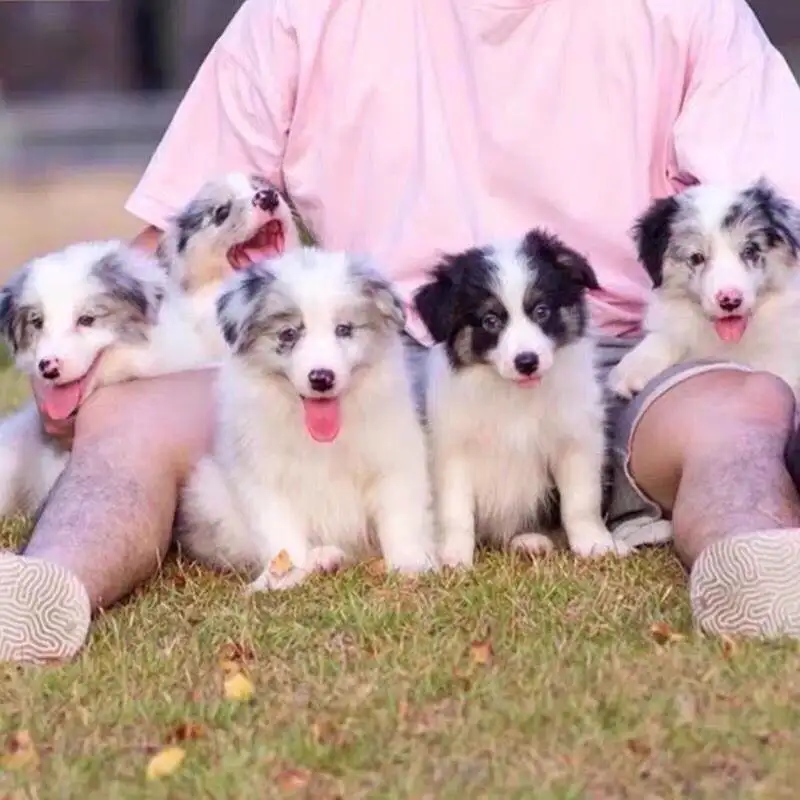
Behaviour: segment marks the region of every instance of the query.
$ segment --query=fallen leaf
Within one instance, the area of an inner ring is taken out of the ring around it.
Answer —
[[[187,741],[196,740],[204,737],[207,732],[205,727],[201,723],[185,722],[176,726],[168,735],[166,741],[170,744]]]
[[[632,738],[627,741],[627,746],[630,752],[636,755],[646,757],[650,755],[653,749],[646,743],[636,738]]]
[[[147,766],[146,775],[148,780],[154,780],[169,776],[176,771],[183,761],[185,757],[185,751],[181,748],[176,746],[172,746],[161,750],[150,761]]]
[[[16,771],[36,767],[39,762],[39,756],[28,730],[21,730],[10,737],[7,742],[5,752],[0,761],[2,768]]]
[[[736,642],[730,637],[724,634],[722,634],[720,638],[723,657],[729,659],[735,655],[737,648]]]
[[[251,681],[243,673],[239,672],[225,679],[224,684],[224,694],[227,699],[238,701],[245,701],[250,699],[253,695],[254,691],[254,687]]]
[[[284,549],[279,552],[270,562],[268,567],[270,574],[276,577],[282,577],[291,571],[293,564],[287,551]]]
[[[281,789],[285,791],[295,790],[305,788],[308,784],[310,780],[310,774],[307,770],[301,769],[287,769],[280,772],[276,778],[276,782]]]
[[[650,626],[650,633],[652,637],[658,644],[663,645],[669,643],[683,640],[685,637],[676,631],[669,625],[663,621],[654,623]]]
[[[365,568],[368,575],[372,577],[380,577],[387,574],[387,567],[384,558],[375,558],[366,563]]]
[[[471,643],[470,651],[472,662],[478,665],[486,666],[491,663],[494,653],[492,645],[490,640],[476,640]]]

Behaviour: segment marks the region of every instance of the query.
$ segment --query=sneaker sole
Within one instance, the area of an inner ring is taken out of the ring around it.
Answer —
[[[39,663],[71,659],[81,649],[87,637],[91,616],[89,597],[85,589],[76,577],[63,568],[38,559],[9,554],[0,554],[0,661]]]
[[[701,553],[691,571],[689,580],[690,600],[696,625],[704,632],[712,634],[728,634],[768,638],[787,636],[800,637],[800,530],[777,530],[729,537],[711,545]]]

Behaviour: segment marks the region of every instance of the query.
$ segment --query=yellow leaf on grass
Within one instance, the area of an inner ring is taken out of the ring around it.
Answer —
[[[271,561],[269,564],[269,572],[276,577],[281,577],[287,574],[292,569],[293,564],[287,550],[281,550]]]
[[[239,672],[225,679],[224,684],[224,693],[226,698],[230,700],[243,701],[248,700],[253,696],[254,690],[254,685],[243,673]]]
[[[473,663],[484,666],[490,664],[494,653],[491,641],[486,640],[484,641],[473,641],[470,648],[471,658]]]
[[[299,769],[285,769],[277,775],[276,781],[280,789],[287,791],[306,788],[310,780],[310,774],[307,770]]]
[[[650,633],[653,639],[659,644],[665,644],[683,640],[685,637],[673,629],[666,622],[655,622],[650,629]]]
[[[735,640],[723,633],[720,638],[723,657],[729,659],[735,655],[737,647]]]
[[[185,757],[185,752],[181,747],[173,746],[161,750],[148,763],[146,775],[148,780],[154,780],[169,776],[176,771],[183,761]]]
[[[5,752],[0,760],[0,767],[7,770],[22,770],[37,766],[39,762],[39,756],[29,732],[25,730],[21,730],[10,737],[7,742]]]

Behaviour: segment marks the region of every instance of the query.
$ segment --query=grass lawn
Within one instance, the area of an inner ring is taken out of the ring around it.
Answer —
[[[374,564],[316,580],[288,594],[244,598],[237,579],[220,579],[172,558],[155,581],[95,622],[88,648],[74,664],[44,668],[0,666],[0,798],[261,798],[672,797],[796,797],[800,780],[800,678],[797,647],[704,639],[692,633],[681,568],[669,550],[655,550],[623,563],[579,564],[566,554],[533,563],[497,556],[484,557],[473,574],[438,576],[411,583],[385,577]],[[148,780],[148,763],[167,746],[179,747],[184,758],[171,774]],[[0,401],[9,407],[25,394],[7,370],[0,379]],[[0,546],[18,545],[27,530],[20,522],[1,528]]]

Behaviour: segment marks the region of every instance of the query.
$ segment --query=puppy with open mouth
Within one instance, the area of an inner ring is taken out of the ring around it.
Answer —
[[[273,258],[301,245],[299,225],[287,200],[277,188],[260,176],[233,172],[206,182],[192,199],[171,221],[164,232],[157,250],[157,257],[170,275],[190,298],[192,309],[204,338],[221,356],[227,349],[216,322],[215,304],[221,285],[233,272],[259,260]]]
[[[102,385],[207,366],[211,360],[184,300],[154,259],[117,241],[80,243],[34,260],[18,271],[0,292],[0,329],[12,352],[17,368],[30,377],[43,413],[53,421],[65,420],[75,415],[90,394]],[[0,424],[0,516],[37,511],[65,466],[69,455],[58,443],[44,433],[36,407],[31,403]]]
[[[488,543],[537,555],[553,549],[552,533],[562,526],[573,552],[586,557],[615,551],[615,544],[603,521],[602,490],[605,447],[602,389],[595,373],[593,340],[589,333],[585,291],[599,288],[594,272],[586,260],[553,235],[533,229],[520,240],[468,250],[445,258],[414,297],[415,308],[437,344],[431,356],[427,403],[441,562],[454,567],[472,566],[476,543]]]
[[[188,483],[181,502],[180,539],[190,553],[209,565],[253,572],[252,590],[283,589],[298,584],[312,571],[333,569],[364,554],[381,551],[389,569],[415,573],[436,567],[425,438],[416,414],[400,333],[406,320],[403,306],[388,283],[370,266],[343,253],[301,248],[241,271],[225,284],[217,304],[219,324],[232,353],[223,363],[217,385],[218,414],[212,455],[201,461]]]
[[[800,390],[800,278],[800,211],[763,179],[741,190],[701,184],[673,196],[655,201],[634,226],[634,236],[640,260],[652,280],[654,288],[644,322],[645,338],[610,372],[610,388],[625,398],[642,391],[649,381],[669,367],[688,360],[719,359],[779,375],[796,391]]]

